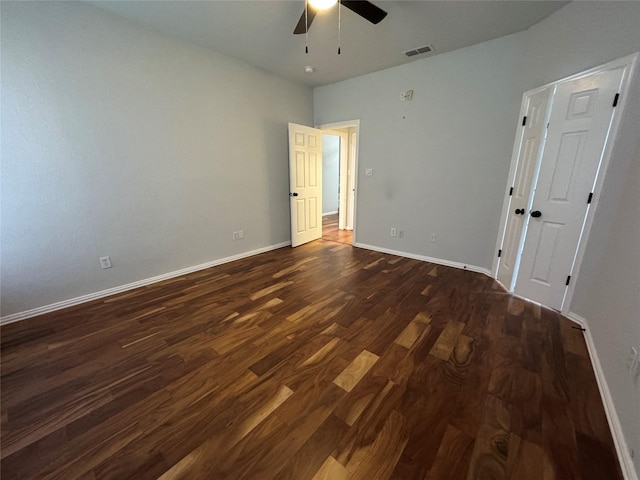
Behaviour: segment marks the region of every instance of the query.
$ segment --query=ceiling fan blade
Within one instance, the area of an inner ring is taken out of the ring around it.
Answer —
[[[307,8],[306,20],[305,17],[305,11],[303,10],[302,14],[294,30],[293,34],[305,34],[307,30],[307,26],[310,27],[312,22],[316,15],[317,11],[309,6]]]
[[[359,0],[342,0],[341,4],[372,23],[377,24],[387,16],[387,12],[381,9],[369,1]]]

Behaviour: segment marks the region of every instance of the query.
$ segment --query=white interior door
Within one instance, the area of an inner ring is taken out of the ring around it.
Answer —
[[[322,237],[322,134],[321,130],[289,122],[289,161],[291,232],[291,243],[294,247]]]
[[[528,210],[532,199],[532,184],[538,169],[546,137],[549,108],[554,88],[550,86],[541,91],[529,95],[526,100],[526,108],[523,123],[517,162],[516,172],[510,197],[510,202],[507,212],[507,219],[497,277],[506,288],[511,291],[517,270],[523,243],[524,236]]]
[[[516,293],[556,309],[561,308],[582,232],[592,191],[598,172],[614,112],[614,98],[620,87],[624,68],[618,68],[558,84],[550,117],[548,133],[535,190],[526,236],[515,287]]]

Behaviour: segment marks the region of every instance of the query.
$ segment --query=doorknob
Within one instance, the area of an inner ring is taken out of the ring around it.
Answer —
[[[535,218],[541,217],[542,213],[540,211],[536,210],[531,212],[531,216]]]
[[[523,207],[522,209],[516,209],[515,212],[516,215],[524,215],[525,211]]]
[[[298,195],[298,193],[294,192],[293,193],[289,193],[289,196],[292,197],[297,197]]]

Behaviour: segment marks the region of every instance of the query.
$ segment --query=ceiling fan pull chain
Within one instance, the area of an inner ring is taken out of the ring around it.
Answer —
[[[305,0],[305,54],[308,54],[308,27],[309,29],[308,20],[308,0]]]
[[[341,0],[338,0],[338,55],[342,54],[341,53],[341,4]]]

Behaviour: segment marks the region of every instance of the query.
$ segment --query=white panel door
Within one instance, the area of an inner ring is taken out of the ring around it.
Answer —
[[[291,242],[294,247],[322,237],[322,132],[317,129],[297,124],[289,123],[289,160],[291,231]]]
[[[529,96],[526,101],[525,120],[520,139],[520,143],[515,177],[511,196],[497,277],[507,289],[511,291],[513,287],[520,257],[525,224],[528,217],[527,213],[531,200],[532,184],[538,169],[546,135],[549,107],[554,87],[551,86]]]
[[[567,279],[572,269],[587,212],[589,195],[593,188],[602,158],[614,112],[614,98],[620,87],[624,68],[618,68],[558,84],[554,100],[546,142],[537,182],[515,288],[516,293],[556,309],[561,309],[566,289]]]

